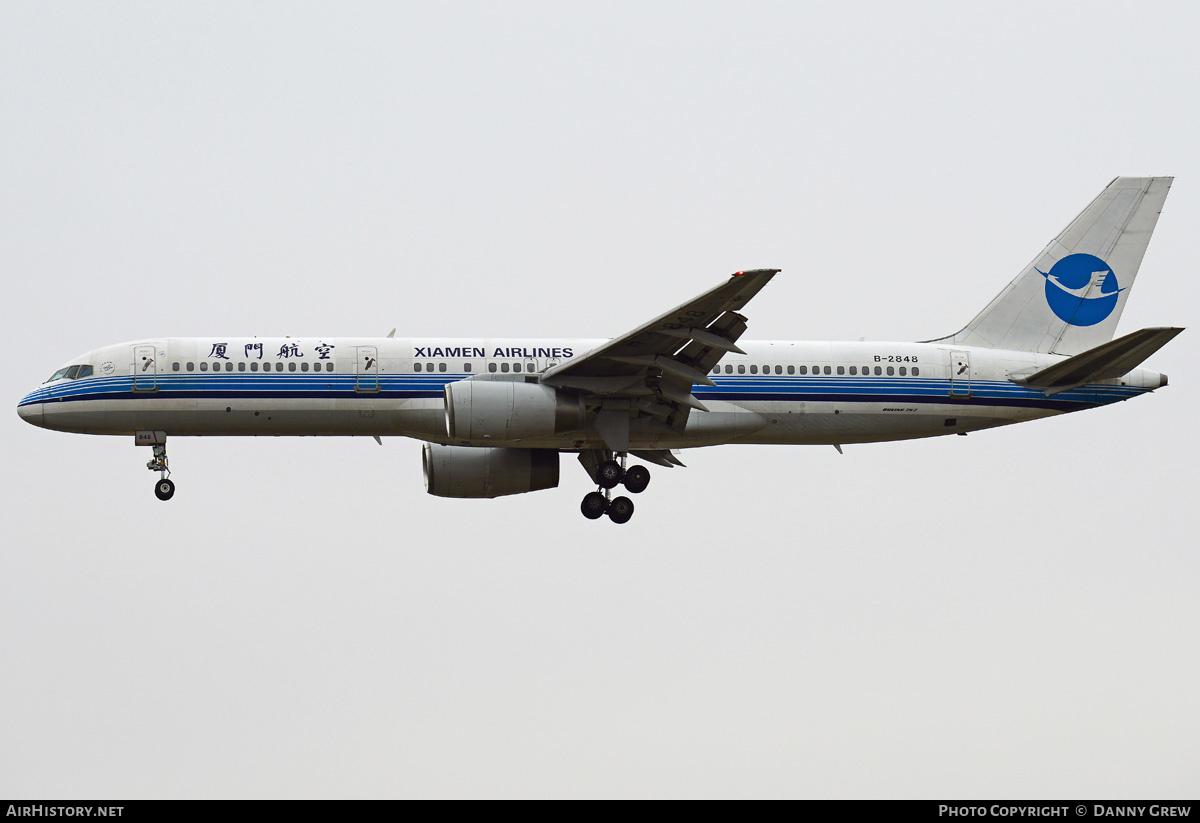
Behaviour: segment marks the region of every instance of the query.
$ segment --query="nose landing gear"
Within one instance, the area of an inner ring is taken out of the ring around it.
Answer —
[[[155,485],[155,494],[158,499],[163,501],[171,499],[175,492],[175,484],[169,478],[170,473],[166,449],[166,433],[159,431],[140,431],[135,434],[135,445],[148,445],[153,447],[153,457],[147,464],[147,470],[160,472],[160,478]]]
[[[171,499],[175,492],[175,484],[169,478],[170,473],[165,443],[160,444],[153,444],[153,459],[147,463],[147,469],[160,472],[160,477],[155,486],[155,494],[158,499],[163,501]]]

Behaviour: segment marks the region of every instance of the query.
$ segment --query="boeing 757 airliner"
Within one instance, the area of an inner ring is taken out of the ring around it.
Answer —
[[[959,434],[1123,401],[1167,385],[1167,377],[1140,365],[1183,329],[1150,327],[1112,339],[1173,178],[1117,178],[960,332],[922,342],[739,341],[747,327],[746,305],[778,273],[776,269],[743,270],[691,300],[612,340],[535,340],[362,338],[158,337],[99,348],[75,358],[19,402],[18,414],[33,425],[62,431],[127,436],[152,449],[157,497],[167,501],[174,493],[166,452],[167,436],[405,436],[423,440],[423,469],[428,493],[444,497],[487,498],[557,487],[561,452],[575,453],[596,487],[580,504],[584,516],[626,523],[635,509],[629,496],[612,496],[616,487],[640,494],[650,482],[649,470],[628,457],[664,467],[681,466],[678,449],[734,443],[840,445]]]

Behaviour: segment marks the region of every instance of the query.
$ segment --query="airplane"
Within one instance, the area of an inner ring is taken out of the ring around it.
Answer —
[[[557,487],[561,453],[575,453],[595,487],[579,505],[585,517],[627,523],[635,510],[630,497],[649,485],[649,465],[682,467],[677,450],[734,443],[833,445],[956,435],[1124,401],[1167,385],[1167,377],[1140,364],[1184,329],[1146,328],[1112,339],[1173,177],[1121,177],[1114,180],[960,332],[920,342],[740,341],[747,328],[746,305],[780,270],[745,270],[619,337],[606,340],[428,338],[387,338],[263,337],[150,338],[103,347],[74,358],[18,403],[19,417],[34,425],[59,431],[126,436],[153,450],[147,468],[159,474],[155,495],[165,501],[175,494],[165,448],[170,436],[386,436],[423,440],[422,465],[427,493],[452,498],[491,498]]]

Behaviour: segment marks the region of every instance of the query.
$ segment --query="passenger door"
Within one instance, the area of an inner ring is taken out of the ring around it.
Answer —
[[[969,396],[971,392],[971,385],[969,352],[955,351],[950,353],[950,396]]]
[[[371,346],[357,346],[356,379],[355,390],[359,392],[376,392],[380,391],[378,376],[379,368],[377,347]]]
[[[152,345],[135,346],[132,368],[133,372],[133,391],[155,391],[157,387],[157,377],[159,366],[156,355],[156,347]]]

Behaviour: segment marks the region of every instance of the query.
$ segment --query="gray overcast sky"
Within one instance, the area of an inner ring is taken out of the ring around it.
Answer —
[[[585,522],[576,509],[588,480],[566,459],[560,489],[495,501],[444,501],[423,494],[418,443],[361,439],[177,439],[170,447],[179,492],[169,506],[154,500],[146,452],[127,441],[38,431],[17,419],[15,401],[75,355],[100,345],[147,336],[219,334],[614,336],[746,267],[784,268],[750,308],[750,338],[921,340],[958,330],[1115,175],[1177,175],[1120,328],[1196,324],[1195,237],[1200,213],[1198,7],[1182,3],[599,3],[52,3],[0,2],[0,240],[9,414],[0,420],[6,463],[0,490],[0,797],[137,797],[595,795],[1054,797],[1195,797],[1200,791],[1200,613],[1196,515],[1197,329],[1190,329],[1147,363],[1171,376],[1169,388],[1127,404],[958,438],[833,448],[735,447],[684,452],[687,470],[658,471],[629,526]]]

